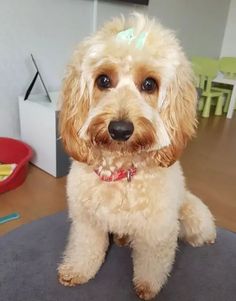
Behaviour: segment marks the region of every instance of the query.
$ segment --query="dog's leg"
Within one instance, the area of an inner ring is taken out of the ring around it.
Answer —
[[[104,260],[105,255],[108,245],[108,235],[101,229],[97,226],[95,226],[88,222],[73,221],[70,231],[69,240],[65,251],[63,260],[58,269],[58,274],[60,283],[66,286],[73,286],[79,284],[86,283],[89,279],[93,278],[99,269]]]
[[[206,243],[214,243],[216,238],[216,231],[213,217],[207,206],[198,198],[186,190],[186,198],[183,203],[180,209],[179,217],[180,223],[180,232],[179,237],[187,242],[193,246],[200,246]]]
[[[157,243],[152,243],[152,241],[142,241],[142,239],[136,241],[135,238],[132,242],[133,252],[132,254],[134,267],[133,268],[134,272],[133,281],[136,293],[137,293],[138,297],[144,300],[149,300],[155,297],[165,283],[170,272],[174,261],[175,255],[175,251],[177,246],[177,242],[178,230],[174,230],[165,240]]]

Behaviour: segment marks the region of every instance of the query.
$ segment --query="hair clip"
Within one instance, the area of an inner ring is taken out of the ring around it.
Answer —
[[[137,36],[134,35],[134,30],[133,28],[129,28],[129,29],[122,31],[117,34],[116,39],[119,41],[125,41],[129,44],[131,44],[132,41],[135,40],[135,48],[140,49],[142,49],[145,43],[147,36],[147,32],[142,32]]]

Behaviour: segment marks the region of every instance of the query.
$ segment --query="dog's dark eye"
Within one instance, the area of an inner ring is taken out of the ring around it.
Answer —
[[[111,86],[112,85],[111,80],[107,75],[103,74],[101,75],[99,75],[96,80],[96,83],[99,89],[103,90],[104,89],[109,89]]]
[[[142,82],[141,89],[141,90],[146,92],[151,93],[155,91],[157,87],[157,83],[156,83],[155,79],[151,78],[147,78]]]

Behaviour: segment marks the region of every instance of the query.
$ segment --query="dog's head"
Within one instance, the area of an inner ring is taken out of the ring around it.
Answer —
[[[103,29],[83,42],[74,53],[64,84],[62,96],[63,100],[60,118],[60,131],[66,150],[76,160],[91,164],[96,156],[96,152],[104,150],[133,153],[144,152],[163,166],[168,166],[177,160],[187,141],[193,134],[195,129],[196,93],[193,83],[192,70],[178,42],[171,31],[164,29],[161,25],[138,14],[134,14],[129,20],[116,19],[105,25]]]

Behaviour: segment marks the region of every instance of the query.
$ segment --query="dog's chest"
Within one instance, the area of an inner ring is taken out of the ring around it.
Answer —
[[[166,191],[168,191],[168,182],[164,171],[160,174],[156,173],[145,173],[141,172],[134,176],[131,182],[129,182],[125,179],[115,182],[106,182],[102,181],[94,174],[84,173],[83,178],[80,172],[80,180],[74,182],[75,174],[73,177],[73,183],[70,183],[70,176],[68,183],[68,194],[74,193],[70,198],[74,200],[71,205],[77,207],[72,210],[81,210],[93,220],[102,225],[106,230],[118,233],[126,231],[126,233],[137,231],[138,228],[143,225],[155,215],[157,218],[168,206],[170,199],[167,195]]]

